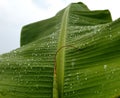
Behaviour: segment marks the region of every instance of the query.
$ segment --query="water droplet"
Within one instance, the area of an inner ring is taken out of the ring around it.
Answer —
[[[13,76],[11,79],[12,80],[14,80]]]
[[[38,54],[35,54],[36,57]]]
[[[30,66],[29,62],[28,65],[29,66]]]
[[[73,85],[71,82],[70,87],[72,90],[72,85]]]
[[[34,46],[37,44],[32,44]]]
[[[107,65],[104,65],[104,69],[108,68],[107,67]]]
[[[100,30],[101,29],[96,30],[99,32]]]
[[[110,33],[109,37],[112,38],[112,35]]]
[[[4,69],[2,71],[4,74]]]
[[[78,75],[77,78],[78,81],[80,79]]]
[[[79,80],[80,79],[79,74],[80,73],[76,73],[77,75],[77,80]]]
[[[115,69],[112,69],[111,72],[113,75],[115,71]]]
[[[18,52],[14,50],[13,52],[16,53]]]
[[[98,92],[100,91],[95,91],[96,94],[100,93]]]
[[[51,34],[51,39],[54,39],[55,37],[55,33],[53,32],[52,36]]]
[[[71,74],[68,74],[68,76],[71,76]]]
[[[37,84],[34,86],[37,88],[39,88],[39,85]]]
[[[7,65],[9,66],[10,65],[8,61]]]
[[[76,91],[71,92],[74,94],[75,92]]]
[[[117,92],[117,89],[113,90],[116,92]]]
[[[87,80],[87,78],[84,79]]]
[[[66,78],[65,81],[69,81],[70,79],[71,78]]]
[[[29,81],[26,81],[27,86],[29,83]]]
[[[71,64],[73,68],[75,64],[75,63],[73,61]]]
[[[97,72],[96,70],[95,74],[99,73]]]

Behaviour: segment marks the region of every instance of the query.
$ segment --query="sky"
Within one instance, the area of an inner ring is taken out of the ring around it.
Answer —
[[[20,47],[20,35],[22,27],[25,25],[35,22],[49,18],[53,16],[60,10],[65,7],[69,4],[73,2],[81,2],[85,3],[88,7],[89,9],[94,10],[100,10],[109,9],[112,15],[113,20],[115,20],[120,17],[120,11],[119,13],[120,5],[120,0],[0,0],[0,54],[2,54],[13,50]]]

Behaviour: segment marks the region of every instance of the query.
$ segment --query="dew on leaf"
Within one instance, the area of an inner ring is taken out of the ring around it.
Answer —
[[[84,79],[87,80],[87,78]]]
[[[71,76],[71,74],[68,74],[68,76]]]
[[[10,65],[8,61],[7,65],[9,66]]]
[[[34,46],[37,44],[32,44]]]
[[[29,81],[24,82],[28,85],[29,83]]]
[[[71,82],[70,87],[72,90],[72,85],[73,85]]]
[[[114,74],[114,71],[111,71],[112,74]]]
[[[96,70],[95,74],[99,73],[97,72]]]
[[[30,66],[30,63],[28,63],[28,66]]]
[[[77,76],[77,80],[79,80],[80,79],[78,74]]]
[[[110,39],[112,39],[112,35],[111,34],[109,35]]]
[[[17,51],[15,50],[12,52],[17,53]]]
[[[100,93],[98,92],[100,91],[95,91],[96,94]]]
[[[107,69],[107,65],[104,65],[104,69],[106,70]]]
[[[120,34],[120,32],[118,32],[116,33]]]
[[[71,78],[66,78],[65,81],[69,81],[70,79]]]
[[[13,76],[11,79],[12,80],[14,80]]]
[[[75,63],[76,62],[71,62],[72,67],[74,67]]]
[[[37,88],[39,88],[39,85],[37,84],[34,86]]]
[[[76,91],[71,92],[74,94],[75,92]]]
[[[2,69],[2,73],[4,73],[4,71],[6,70]]]
[[[117,92],[117,89],[113,90],[116,92]]]

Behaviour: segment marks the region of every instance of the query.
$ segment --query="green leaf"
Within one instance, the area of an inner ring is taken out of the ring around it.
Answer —
[[[34,23],[28,25],[23,27],[21,34],[21,47],[8,53],[0,55],[0,98],[119,98],[120,94],[120,76],[119,78],[120,70],[120,19],[112,22],[111,16],[109,10],[90,11],[84,3],[78,2],[80,3],[73,3],[69,5],[65,8],[59,12],[53,17],[49,19]]]

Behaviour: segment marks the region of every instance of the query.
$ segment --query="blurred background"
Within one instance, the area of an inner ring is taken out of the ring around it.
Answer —
[[[120,0],[0,0],[0,54],[2,54],[8,52],[12,50],[20,47],[20,35],[21,29],[24,25],[38,21],[49,18],[53,16],[60,10],[65,7],[69,4],[73,2],[81,2],[85,3],[88,7],[89,9],[94,10],[100,10],[109,9],[112,15],[113,20],[115,20],[120,17],[120,11],[119,13],[120,5]]]

